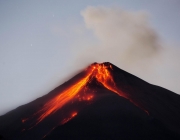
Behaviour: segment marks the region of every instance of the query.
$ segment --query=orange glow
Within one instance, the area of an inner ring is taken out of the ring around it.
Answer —
[[[91,95],[87,97],[87,99],[88,101],[92,99],[93,97],[93,95]]]
[[[54,126],[52,129],[41,138],[41,140],[43,139],[56,128]]]
[[[38,114],[42,114],[38,117],[37,122],[38,123],[42,121],[42,120],[51,114],[55,112],[67,103],[72,99],[73,99],[78,92],[86,85],[88,81],[90,76],[91,76],[91,73],[89,74],[75,84],[71,86],[71,87],[64,91],[54,98],[45,104],[43,108],[38,112]]]
[[[77,112],[73,112],[71,116],[74,117],[77,115]]]
[[[99,82],[102,84],[103,84],[103,86],[111,91],[112,91],[120,96],[121,96],[127,99],[135,105],[144,111],[149,115],[149,112],[143,108],[143,107],[139,105],[133,100],[129,97],[128,96],[128,95],[123,93],[122,91],[117,88],[113,79],[112,75],[109,70],[109,69],[113,70],[112,66],[110,65],[106,66],[108,65],[100,64],[95,64],[94,69],[97,69],[95,70],[94,71],[94,76],[97,80]]]
[[[118,94],[119,95],[124,97],[125,96],[121,93],[123,92],[118,91],[117,86],[116,88],[115,83],[111,74],[109,70],[107,69],[110,68],[112,69],[112,66],[110,65],[106,66],[103,64],[95,64],[96,66],[95,65],[96,71],[95,70],[94,75],[98,82],[101,82],[99,83],[103,84],[104,87]]]
[[[65,124],[66,123],[77,115],[77,112],[73,112],[70,117],[64,119],[61,123],[61,124]]]
[[[94,96],[92,95],[83,95],[85,96],[80,97],[82,96],[78,96],[78,100],[81,101],[88,101],[92,100]]]
[[[25,119],[20,120],[23,122],[21,123],[23,123],[29,119],[27,118]]]
[[[113,70],[111,65],[99,64],[96,63],[87,68],[86,71],[86,75],[81,79],[67,89],[60,93],[44,105],[43,108],[33,115],[38,115],[36,124],[37,124],[50,115],[54,113],[61,108],[70,101],[76,96],[79,101],[89,101],[93,99],[95,95],[89,94],[82,95],[78,94],[84,87],[87,88],[88,88],[87,84],[94,78],[106,88],[121,96],[127,99],[137,106],[140,107],[125,94],[120,90],[116,87],[113,77],[110,71],[111,70]],[[70,117],[64,119],[61,124],[64,124],[77,115],[77,112],[73,112]],[[149,112],[141,107],[139,108],[143,109],[147,114]],[[25,120],[22,120],[22,122],[25,122]]]

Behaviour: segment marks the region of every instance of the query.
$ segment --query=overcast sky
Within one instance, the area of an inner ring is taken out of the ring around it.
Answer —
[[[89,64],[95,61],[99,62],[108,61],[113,63],[119,67],[143,79],[150,83],[158,85],[180,94],[180,66],[179,62],[180,58],[180,17],[180,0],[153,0],[149,1],[143,0],[78,0],[33,0],[29,1],[17,0],[1,0],[0,3],[0,116],[10,110],[46,94],[85,67]]]

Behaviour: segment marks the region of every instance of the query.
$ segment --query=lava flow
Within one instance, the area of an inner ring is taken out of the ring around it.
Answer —
[[[61,108],[75,97],[76,95],[81,96],[83,96],[78,94],[84,87],[88,88],[88,83],[91,82],[92,78],[94,78],[106,88],[109,90],[114,92],[120,96],[124,97],[124,98],[128,99],[128,97],[116,87],[115,83],[111,74],[110,70],[113,70],[111,65],[108,63],[103,63],[101,64],[95,63],[86,69],[86,74],[83,78],[78,81],[73,85],[67,89],[60,93],[55,97],[45,104],[42,109],[38,111],[35,115],[38,115],[36,124],[40,123],[41,121],[50,115],[51,115]],[[65,123],[77,115],[77,111],[74,116],[74,114],[70,117],[66,119],[64,119],[63,124]],[[92,99],[93,96],[91,95],[86,99],[88,100]],[[136,105],[136,103],[132,102],[130,98],[129,100]],[[81,97],[82,99],[85,97]],[[147,111],[143,109],[145,112]],[[141,109],[143,108],[141,107],[140,107]]]
[[[41,110],[36,113],[38,114],[42,114],[38,117],[37,122],[38,123],[42,121],[42,120],[51,114],[53,114],[55,112],[67,103],[77,95],[77,94],[87,83],[91,75],[91,73],[88,73],[86,76],[75,84],[71,86],[71,87],[64,91],[54,98],[45,104]]]

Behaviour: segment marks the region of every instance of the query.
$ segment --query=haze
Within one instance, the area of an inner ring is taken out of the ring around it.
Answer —
[[[94,1],[78,0],[75,2],[70,0],[64,1],[48,0],[40,1],[31,1],[27,2],[20,0],[0,1],[0,84],[0,115],[1,115],[21,105],[29,102],[47,93],[70,78],[82,69],[94,61],[101,62],[108,61],[129,72],[145,80],[150,83],[158,85],[180,94],[180,89],[179,85],[180,81],[180,62],[180,49],[179,45],[180,35],[180,22],[179,18],[180,14],[180,5],[179,1],[161,0],[158,1],[154,0],[150,1],[136,0],[118,0]]]

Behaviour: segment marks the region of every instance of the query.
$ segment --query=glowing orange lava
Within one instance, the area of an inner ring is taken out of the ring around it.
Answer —
[[[77,112],[73,112],[70,117],[64,119],[61,123],[61,124],[65,124],[66,123],[70,120],[77,115]]]
[[[112,66],[110,65],[106,66],[108,65],[100,64],[95,64],[95,66],[93,66],[93,68],[95,71],[94,70],[94,75],[98,82],[101,82],[99,83],[103,84],[104,87],[116,93],[120,96],[121,96],[125,97],[124,96],[120,90],[118,90],[116,86],[112,76],[109,70],[107,69],[112,69]]]
[[[91,76],[91,73],[89,73],[89,74],[75,84],[71,86],[71,87],[64,91],[54,98],[45,104],[42,109],[38,112],[38,114],[42,114],[38,117],[37,122],[38,123],[42,121],[42,120],[51,114],[55,112],[67,103],[73,98],[74,98],[77,93],[86,85],[88,81],[90,76]]]
[[[116,86],[111,73],[110,74],[110,70],[113,70],[111,65],[109,64],[100,64],[94,63],[96,64],[92,64],[86,71],[86,75],[83,78],[78,81],[73,85],[67,89],[60,93],[55,97],[45,104],[42,109],[38,111],[35,115],[38,115],[37,120],[37,124],[50,115],[54,113],[61,108],[70,101],[77,95],[79,100],[84,100],[88,101],[92,99],[94,95],[90,94],[86,96],[82,96],[78,94],[82,89],[84,87],[89,88],[85,86],[94,78],[106,88],[116,93],[120,96],[124,97],[124,98],[128,99],[127,95],[120,91]],[[62,122],[61,124],[63,124],[65,123],[77,115],[77,112],[76,112],[72,114],[71,115],[69,118],[65,118]],[[139,105],[136,105],[137,104],[130,99],[129,100],[133,103],[137,106]],[[147,111],[143,109],[146,113]],[[141,107],[140,107],[141,109],[143,108]],[[23,122],[25,121],[23,120],[22,120]]]

